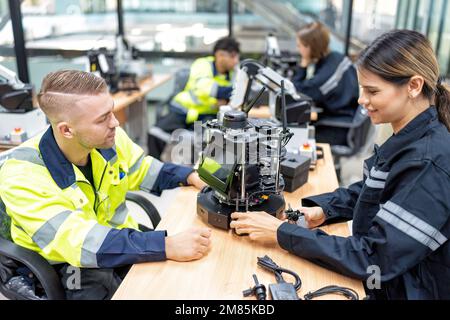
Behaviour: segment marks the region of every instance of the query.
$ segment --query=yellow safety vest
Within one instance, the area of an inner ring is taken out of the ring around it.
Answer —
[[[112,149],[94,150],[90,153],[95,187],[88,181],[76,166],[67,161],[57,146],[51,128],[46,133],[27,141],[17,148],[0,168],[0,199],[6,207],[6,212],[11,218],[11,237],[16,244],[38,252],[51,263],[68,263],[74,266],[92,268],[101,267],[97,260],[97,254],[105,239],[112,230],[120,230],[126,228],[137,230],[139,225],[131,216],[125,203],[126,192],[130,190],[139,190],[151,191],[160,172],[164,165],[156,159],[145,155],[142,149],[130,140],[122,129],[116,128],[116,144]],[[163,235],[159,235],[163,247],[159,256],[150,257],[149,260],[164,260],[165,256]],[[132,261],[142,261],[146,248],[145,238],[141,255]],[[53,141],[54,145],[50,143],[42,144],[43,138]],[[152,237],[158,236],[158,231],[151,232]],[[115,261],[113,265],[122,263]]]
[[[218,112],[217,101],[217,92],[219,86],[229,87],[233,85],[231,81],[233,74],[232,70],[229,72],[227,80],[227,75],[219,74],[214,75],[214,57],[212,56],[196,59],[191,67],[188,81],[184,90],[175,96],[171,103],[174,108],[179,108],[181,112],[186,113],[186,123],[190,124],[196,121],[200,115],[216,114]]]

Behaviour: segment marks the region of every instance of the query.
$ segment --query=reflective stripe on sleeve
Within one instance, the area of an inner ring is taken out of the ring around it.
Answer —
[[[160,161],[154,158],[151,163],[146,175],[140,185],[140,189],[144,191],[151,192],[153,189],[155,183],[160,171],[163,167],[163,163]]]

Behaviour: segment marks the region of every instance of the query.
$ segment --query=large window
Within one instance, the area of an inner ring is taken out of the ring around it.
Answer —
[[[426,35],[430,41],[437,55],[441,73],[443,75],[450,76],[450,22],[448,18],[450,15],[450,7],[449,0],[399,0],[396,27],[416,30]]]
[[[321,21],[329,27],[332,33],[331,44],[331,49],[343,52],[345,47],[345,33],[347,22],[347,17],[345,13],[346,0],[320,0],[316,1],[298,0],[280,0],[276,1],[264,0],[257,1],[249,0],[240,0],[234,5],[241,8],[234,22],[234,31],[237,37],[241,39],[257,52],[263,52],[265,44],[265,37],[270,33],[275,34],[278,38],[281,49],[296,52],[296,33],[300,27],[307,23],[317,20]]]
[[[0,64],[17,73],[17,68],[14,49],[14,41],[13,37],[12,26],[10,22],[9,13],[9,6],[7,0],[0,0]]]
[[[145,51],[180,52],[202,52],[209,51],[212,44],[219,38],[228,34],[227,19],[227,0],[206,1],[204,0],[168,0],[164,1],[156,0],[129,0],[123,2],[125,29],[125,33],[128,39],[138,48]]]
[[[110,47],[114,45],[114,35],[117,31],[116,0],[24,0],[21,5],[26,45],[28,49],[47,49],[70,50],[87,50],[97,46],[108,46]]]
[[[330,45],[332,50],[344,52],[345,48],[345,42],[346,30],[348,19],[346,12],[347,0],[328,0],[310,1],[304,0],[302,1],[284,1],[289,3],[299,11],[303,15],[311,18],[315,20],[318,20],[327,25],[332,34],[331,43]],[[308,19],[304,19],[303,23],[311,21]]]
[[[42,79],[48,72],[64,68],[85,70],[87,65],[87,58],[79,59],[63,58],[60,53],[73,51],[72,56],[84,56],[84,51],[101,46],[114,47],[114,40],[117,28],[116,0],[25,0],[21,2],[22,20],[28,55],[28,63],[30,82],[35,85],[36,90],[39,90]],[[1,19],[0,26],[0,55],[1,63],[16,72],[16,66],[14,48],[14,42],[8,4],[8,0],[0,0]]]
[[[444,19],[442,23],[444,23],[443,28],[441,35],[440,44],[438,49],[437,47],[437,54],[438,60],[440,67],[441,74],[446,76],[450,79],[450,19],[447,18],[450,17],[450,3],[447,2],[442,10],[445,10],[444,15],[443,14]]]
[[[353,1],[352,31],[350,35],[366,45],[385,32],[395,28],[395,24],[398,1],[394,0],[367,0],[363,1]]]

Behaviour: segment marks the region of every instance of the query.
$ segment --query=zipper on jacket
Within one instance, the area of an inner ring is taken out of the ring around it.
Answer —
[[[83,180],[78,180],[75,182],[80,183],[85,183],[89,185],[92,189],[94,193],[94,203],[93,208],[95,213],[97,214],[97,210],[100,205],[104,200],[97,204],[99,197],[98,193],[101,187],[102,182],[104,177],[105,171],[106,173],[107,164],[106,164],[103,170],[103,172],[100,180],[99,187],[97,190],[94,184],[93,186],[89,181]]]
[[[108,162],[107,162],[104,167],[99,184],[98,189],[95,188],[95,186],[93,186],[95,193],[94,210],[97,214],[97,210],[100,205],[105,199],[103,200],[97,205],[96,204],[98,200],[98,193],[101,188],[102,182],[103,181],[107,166],[108,166]]]

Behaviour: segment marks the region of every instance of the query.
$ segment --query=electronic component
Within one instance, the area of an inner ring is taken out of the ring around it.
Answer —
[[[255,283],[255,286],[246,290],[243,291],[243,296],[246,297],[253,295],[256,296],[257,300],[266,300],[266,287],[262,284],[260,284],[255,274],[253,274],[253,278]]]
[[[286,124],[293,122],[299,124],[309,121],[311,104],[299,96],[291,82],[270,69],[253,60],[245,60],[241,64],[229,106],[218,113],[218,119],[210,120],[204,124],[206,146],[202,153],[198,169],[199,177],[210,186],[202,190],[197,196],[197,214],[208,223],[219,228],[228,229],[231,221],[231,213],[235,211],[263,211],[278,217],[286,207],[282,193],[284,186],[284,181],[280,171],[280,163],[282,159],[282,152],[292,135]],[[265,90],[269,90],[271,103],[278,112],[278,120],[257,119],[247,118],[248,113]],[[255,97],[250,98],[250,94],[252,83],[259,84],[262,88]],[[287,110],[289,106],[289,116]]]
[[[209,185],[197,195],[197,212],[205,221],[214,226],[227,230],[231,221],[231,213],[235,211],[264,211],[275,216],[280,216],[285,207],[284,199],[281,193],[285,184],[279,170],[279,165],[281,149],[290,135],[270,120],[254,119],[248,119],[243,111],[235,111],[225,113],[222,124],[215,120],[211,120],[205,124],[207,145],[203,151],[198,173],[201,179]]]
[[[284,190],[288,192],[293,192],[302,186],[307,182],[309,174],[311,159],[303,156],[297,153],[287,152],[286,155],[280,165],[280,170],[285,182],[285,186]]]
[[[300,277],[294,272],[290,270],[282,268],[275,263],[271,258],[267,256],[262,257],[258,257],[258,261],[257,264],[265,269],[270,271],[274,273],[277,283],[269,285],[269,289],[270,295],[273,300],[298,300],[300,299],[297,294],[297,292],[301,287],[302,283]],[[291,275],[296,279],[294,284],[286,282],[283,277],[281,273],[287,273]]]

